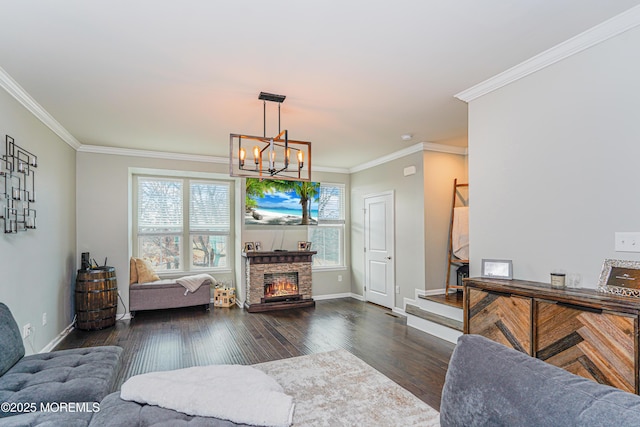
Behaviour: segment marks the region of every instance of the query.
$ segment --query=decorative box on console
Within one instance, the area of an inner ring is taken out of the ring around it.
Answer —
[[[254,312],[316,306],[312,296],[312,257],[318,252],[312,251],[255,251],[244,253],[246,270],[246,294],[245,307],[250,312]]]

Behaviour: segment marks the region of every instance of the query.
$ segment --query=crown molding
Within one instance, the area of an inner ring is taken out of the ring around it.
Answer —
[[[347,168],[323,167],[325,166],[313,166],[312,170],[312,174],[314,171],[321,172],[337,173],[342,174],[349,174],[350,170]]]
[[[151,158],[171,160],[200,162],[209,163],[228,164],[229,160],[225,157],[221,157],[201,155],[187,154],[166,152],[134,149],[102,146],[90,145],[83,144],[76,150],[79,152],[125,156]]]
[[[73,148],[77,150],[82,144],[74,137],[37,102],[0,66],[0,86],[4,89],[37,118],[48,127],[65,142]]]
[[[445,153],[461,155],[467,155],[469,150],[465,147],[453,146],[434,143],[428,142],[422,142],[423,150],[424,151],[440,152]]]
[[[0,86],[4,89],[37,118],[48,127],[66,143],[79,152],[113,155],[151,158],[210,163],[225,164],[229,161],[227,157],[222,157],[165,152],[82,144],[74,137],[21,87],[4,69],[0,66]],[[400,158],[413,153],[423,151],[433,151],[464,155],[468,154],[466,148],[450,146],[426,142],[422,142],[402,150],[352,168],[340,168],[317,166],[312,169],[318,172],[349,174],[363,170]]]
[[[600,43],[640,25],[640,6],[636,6],[606,21],[519,64],[497,75],[453,96],[467,103],[518,80]]]
[[[101,146],[83,144],[76,150],[79,152],[125,156],[139,157],[186,161],[222,164],[228,164],[229,160],[228,157],[223,157],[200,155],[186,154],[146,150]],[[349,174],[349,169],[326,167],[313,167],[313,171]]]
[[[428,142],[421,142],[409,147],[360,165],[350,168],[348,172],[354,173],[368,169],[406,156],[418,152],[429,151],[463,155],[467,155],[468,151],[467,148],[440,144]]]

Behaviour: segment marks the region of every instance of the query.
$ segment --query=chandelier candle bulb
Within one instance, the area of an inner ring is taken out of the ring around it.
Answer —
[[[299,168],[302,168],[304,164],[304,154],[302,151],[298,151],[297,156]]]
[[[253,149],[254,162],[257,166],[259,164],[260,152],[260,150],[258,146],[254,146]]]
[[[273,148],[273,139],[271,142],[270,152],[269,154],[270,162],[269,169],[271,170],[275,170],[276,153],[275,152]]]
[[[245,162],[246,154],[246,152],[244,148],[240,148],[239,153],[240,167],[243,167]]]

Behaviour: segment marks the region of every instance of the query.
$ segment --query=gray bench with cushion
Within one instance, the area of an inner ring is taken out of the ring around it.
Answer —
[[[34,404],[38,410],[41,404],[67,402],[99,402],[112,390],[116,376],[122,348],[113,346],[83,348],[36,354],[25,356],[25,349],[18,326],[6,304],[0,303],[0,402],[7,404],[15,409],[20,407],[24,408],[24,404]],[[25,420],[34,415],[3,409],[0,413],[0,425],[30,425]],[[62,416],[56,425],[78,425],[76,421],[82,422],[91,418],[91,414],[68,413],[57,415]],[[35,416],[53,415],[49,413]]]
[[[173,279],[165,279],[152,282],[130,284],[129,291],[129,296],[130,312],[133,317],[136,311],[145,310],[151,310],[188,307],[202,305],[205,309],[209,309],[211,290],[210,292],[211,283],[202,284],[194,293],[190,292],[186,292],[185,288],[179,284]]]
[[[449,364],[442,395],[440,419],[442,427],[463,426],[518,426],[522,427],[555,426],[640,426],[640,396],[591,381],[478,335],[463,335],[459,339]]]

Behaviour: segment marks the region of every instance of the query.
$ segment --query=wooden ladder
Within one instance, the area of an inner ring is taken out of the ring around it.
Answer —
[[[448,246],[448,263],[446,273],[446,286],[445,295],[447,295],[450,289],[460,290],[464,288],[455,284],[450,284],[451,269],[452,265],[456,266],[469,265],[469,260],[458,259],[453,253],[452,243],[454,218],[454,210],[456,206],[456,200],[459,196],[458,188],[468,187],[469,183],[458,184],[457,179],[454,178],[452,203],[450,224]]]

